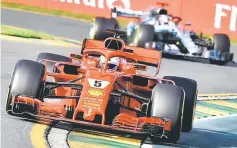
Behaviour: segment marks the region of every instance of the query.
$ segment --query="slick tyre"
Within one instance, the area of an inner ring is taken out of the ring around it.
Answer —
[[[42,60],[49,60],[61,62],[72,62],[72,59],[68,57],[56,54],[50,53],[41,53],[36,57],[36,61],[38,62],[42,62]],[[54,64],[56,63],[52,62],[50,62],[47,64],[47,68],[46,68],[48,72],[53,72]]]
[[[114,18],[109,18],[111,19],[101,17],[97,17],[93,19],[90,27],[89,35],[89,39],[101,40],[102,41],[109,37],[111,37],[114,35],[112,34],[105,32],[106,29],[112,29],[119,28],[119,24],[117,20]]]
[[[230,52],[230,47],[231,45],[229,37],[225,34],[215,34],[213,35],[214,45],[214,49],[216,49],[222,52]]]
[[[228,36],[229,35],[223,34],[214,34],[213,36],[213,40],[214,44],[213,49],[216,50],[220,53],[225,53],[226,57],[224,57],[228,60],[224,61],[220,61],[211,59],[209,61],[211,64],[224,65],[228,62],[232,60],[234,55],[230,54],[230,49],[231,45],[230,40]]]
[[[34,61],[26,60],[21,60],[16,63],[16,64],[13,70],[13,71],[9,86],[9,90],[7,98],[6,107],[6,111],[12,110],[15,112],[19,113],[23,112],[25,108],[22,108],[20,105],[17,109],[15,105],[11,106],[12,97],[18,95],[28,96],[31,97],[36,98],[42,101],[43,101],[41,98],[44,85],[45,67],[43,64]]]
[[[185,101],[184,95],[184,91],[181,87],[169,84],[158,84],[153,88],[151,100],[152,98],[152,103],[150,107],[150,115],[153,117],[161,117],[166,118],[172,121],[171,131],[168,137],[167,142],[174,143],[176,143],[179,139],[181,133],[183,118],[184,101]],[[159,140],[155,138],[151,138],[152,142],[153,141]]]
[[[185,92],[185,99],[184,108],[183,117],[182,132],[188,132],[192,130],[193,122],[195,114],[196,105],[197,99],[197,92],[198,94],[197,87],[197,82],[194,80],[186,78],[179,77],[173,76],[165,76],[164,79],[166,79],[174,81],[176,85],[177,85],[183,88]]]
[[[146,43],[150,43],[153,42],[154,38],[154,26],[147,24],[140,24],[134,31],[131,36],[128,40],[130,45],[144,48],[146,44]]]

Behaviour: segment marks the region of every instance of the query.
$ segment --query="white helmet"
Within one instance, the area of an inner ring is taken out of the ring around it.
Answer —
[[[109,63],[111,66],[110,70],[111,69],[113,69],[118,67],[120,63],[120,58],[118,57],[114,57],[110,59]],[[101,55],[99,65],[102,66],[104,66],[106,61],[106,59],[103,55],[102,57]]]
[[[169,22],[169,17],[166,15],[160,15],[159,19],[158,17],[159,23],[162,25],[170,23]]]
[[[118,57],[114,57],[110,59],[109,63],[114,65],[119,66],[120,62],[120,58]]]

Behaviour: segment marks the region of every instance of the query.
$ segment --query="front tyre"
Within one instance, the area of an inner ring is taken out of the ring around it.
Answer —
[[[153,88],[151,100],[152,100],[150,111],[150,116],[153,117],[162,117],[171,120],[172,124],[170,133],[168,137],[167,142],[176,143],[179,139],[181,133],[183,118],[184,100],[185,102],[184,94],[184,90],[180,87],[175,85],[167,84],[158,84]],[[151,140],[154,142],[158,141],[161,139],[157,139],[151,136]]]
[[[196,105],[197,99],[197,92],[198,94],[197,86],[197,82],[194,80],[186,78],[179,77],[173,76],[165,76],[164,79],[166,79],[174,81],[176,85],[181,87],[184,89],[185,93],[185,97],[184,110],[183,117],[182,132],[189,132],[192,130],[193,122],[195,114]]]
[[[231,45],[230,40],[228,36],[229,35],[223,34],[214,34],[213,37],[214,46],[213,47],[214,51],[218,54],[223,56],[221,57],[225,59],[223,60],[219,60],[211,59],[210,58],[209,63],[214,64],[220,65],[224,65],[230,61],[234,60],[233,59],[233,55],[234,54],[230,53],[230,49]]]
[[[44,86],[45,66],[42,64],[34,61],[26,60],[21,60],[16,63],[16,64],[13,70],[12,76],[10,82],[6,105],[6,111],[10,114],[12,113],[8,111],[14,110],[14,112],[19,113],[23,112],[25,108],[21,106],[11,105],[12,99],[12,97],[16,95],[20,95],[27,96],[39,99],[39,100],[43,101],[42,96],[42,94]]]

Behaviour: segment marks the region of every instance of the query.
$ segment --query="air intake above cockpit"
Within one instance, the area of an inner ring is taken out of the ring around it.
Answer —
[[[123,42],[121,39],[109,38],[107,38],[104,43],[105,43],[105,48],[109,49],[110,50],[122,50],[123,48],[124,43]]]

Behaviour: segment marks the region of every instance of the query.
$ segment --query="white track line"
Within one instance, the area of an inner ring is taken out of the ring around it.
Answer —
[[[207,120],[216,119],[227,118],[232,117],[236,117],[237,119],[237,114],[232,114],[234,115],[222,116],[216,116],[212,117],[214,116],[203,118],[201,118],[194,121],[197,121]]]
[[[235,95],[227,95],[229,94],[225,95],[212,94],[208,95],[209,94],[205,95],[199,95],[197,100],[201,101],[208,100],[230,100],[237,99],[237,95],[233,94]]]
[[[68,134],[70,133],[72,126],[71,124],[67,124],[66,128],[68,129],[57,128],[57,126],[61,126],[60,125],[64,127],[65,127],[65,125],[63,126],[61,122],[60,122],[54,126],[50,129],[49,134],[47,136],[47,140],[50,146],[50,148],[70,148],[68,144]]]
[[[50,131],[50,132],[48,136],[48,141],[50,145],[51,148],[69,148],[69,145],[68,147],[66,140],[67,142],[67,136],[69,131],[61,129],[53,128]]]

